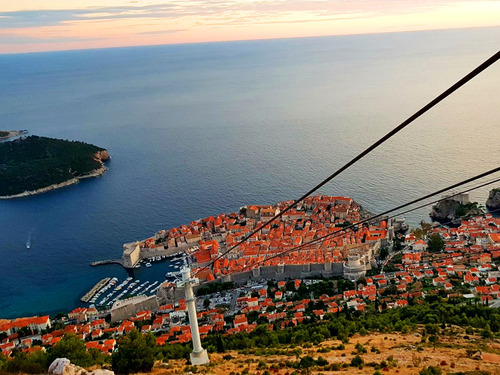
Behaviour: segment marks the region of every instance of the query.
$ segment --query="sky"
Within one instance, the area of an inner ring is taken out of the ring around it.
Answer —
[[[297,0],[186,0],[182,1],[149,0],[0,0],[0,54],[60,50],[168,44],[300,37],[374,33],[437,29],[500,26],[500,0]]]

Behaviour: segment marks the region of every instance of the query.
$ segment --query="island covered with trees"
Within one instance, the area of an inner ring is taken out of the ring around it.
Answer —
[[[72,141],[42,137],[32,135],[7,142],[0,143],[0,198],[5,199],[38,194],[61,187],[77,183],[79,179],[100,176],[106,171],[104,164],[109,158],[107,150],[97,146],[77,141]]]

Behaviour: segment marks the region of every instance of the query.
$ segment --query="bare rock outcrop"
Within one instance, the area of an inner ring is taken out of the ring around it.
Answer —
[[[91,375],[115,375],[115,373],[113,371],[104,369],[97,369],[99,370],[94,370],[94,371],[89,374]]]
[[[53,361],[51,365],[49,366],[48,373],[50,374],[57,375],[61,375],[66,374],[65,369],[69,368],[70,362],[68,359],[64,358],[57,358],[57,359]]]
[[[86,375],[87,371],[84,369],[71,363],[69,359],[65,358],[58,358],[49,366],[48,373],[50,375]]]
[[[489,193],[489,196],[486,202],[486,207],[493,210],[494,209],[500,209],[500,188],[494,188],[496,189],[492,189]]]
[[[78,366],[71,363],[69,359],[65,358],[58,358],[53,361],[48,370],[48,375],[115,375],[113,371],[102,369],[95,370],[92,372],[87,371],[83,368]]]
[[[102,150],[100,151],[99,151],[95,154],[95,158],[100,161],[103,162],[105,162],[109,160],[110,158],[109,152],[106,150]]]
[[[459,225],[462,219],[471,216],[475,216],[483,214],[483,212],[479,207],[478,209],[477,203],[471,203],[463,204],[459,202],[452,199],[445,199],[433,206],[429,216],[435,221],[441,223],[445,223],[455,225]]]

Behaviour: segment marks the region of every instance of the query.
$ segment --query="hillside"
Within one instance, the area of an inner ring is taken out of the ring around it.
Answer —
[[[77,182],[79,178],[83,178],[97,171],[101,171],[103,167],[102,162],[110,158],[105,149],[87,143],[34,136],[30,136],[9,142],[0,143],[0,196],[7,197],[21,194],[25,192],[40,193],[50,189],[52,185]]]
[[[454,335],[440,336],[436,344],[426,342],[419,333],[406,334],[394,333],[373,333],[363,336],[358,334],[349,339],[349,343],[345,344],[338,340],[330,340],[314,345],[300,345],[287,350],[259,349],[251,350],[246,353],[230,350],[223,353],[214,353],[210,354],[211,364],[195,368],[186,364],[186,360],[172,360],[167,363],[157,364],[151,373],[153,375],[167,375],[191,372],[221,375],[232,374],[325,374],[400,374],[417,375],[430,367],[434,368],[430,374],[462,374],[477,375],[496,374],[500,363],[497,343],[492,343],[479,337],[463,338],[463,333],[456,326]],[[355,366],[356,356],[360,357],[359,364]],[[308,357],[314,360],[307,362]]]

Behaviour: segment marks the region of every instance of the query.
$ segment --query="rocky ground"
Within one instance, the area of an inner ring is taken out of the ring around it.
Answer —
[[[433,366],[441,368],[443,374],[450,374],[469,371],[485,371],[491,374],[500,374],[500,342],[490,340],[486,341],[478,337],[467,339],[463,335],[442,337],[435,347],[429,343],[422,344],[420,334],[373,334],[365,336],[354,336],[343,350],[331,350],[327,352],[320,352],[330,347],[340,345],[341,341],[327,341],[310,348],[302,348],[302,356],[310,356],[316,359],[321,356],[327,360],[330,364],[337,363],[341,364],[340,370],[317,368],[311,368],[310,374],[333,374],[337,373],[354,374],[374,374],[377,370],[384,374],[418,374],[424,367]],[[200,366],[194,369],[186,365],[186,361],[171,361],[167,364],[157,364],[152,373],[158,375],[163,374],[168,375],[183,374],[195,371],[202,374],[258,374],[262,375],[266,368],[272,374],[290,375],[295,371],[300,374],[301,370],[283,366],[285,361],[296,361],[296,356],[276,355],[264,356],[239,354],[235,351],[228,351],[223,354],[215,353],[210,355],[211,361],[210,365]],[[365,364],[362,368],[348,366],[342,368],[342,363],[348,365],[356,354],[355,346],[358,342],[367,349],[367,353],[361,354]],[[381,360],[387,363],[387,368],[374,367],[375,363],[380,364]]]
[[[48,370],[48,375],[114,375],[113,371],[102,369],[96,369],[92,371],[87,371],[87,370],[73,364],[66,358],[58,358],[51,364]]]

